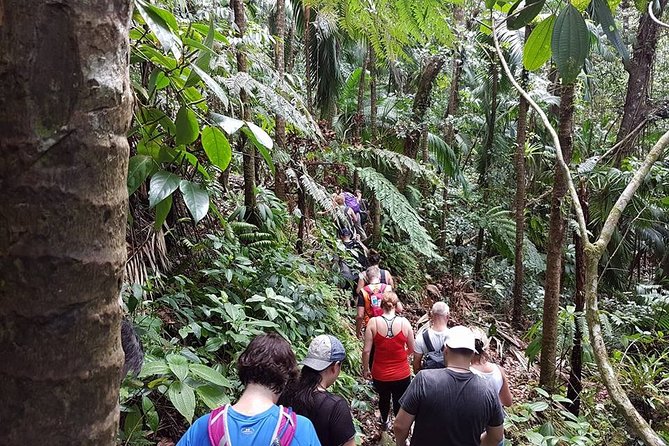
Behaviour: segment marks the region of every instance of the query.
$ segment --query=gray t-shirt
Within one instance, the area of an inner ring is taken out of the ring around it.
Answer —
[[[498,397],[484,379],[470,372],[458,372],[448,369],[420,370],[400,400],[401,408],[415,417],[415,424],[410,446],[480,446],[480,436],[488,426],[493,427],[502,425],[504,420],[503,412]]]
[[[431,328],[423,328],[416,334],[414,352],[423,355],[427,354],[432,360],[442,364],[443,368],[444,357],[443,356],[443,349],[444,343],[448,334],[448,328],[442,331],[436,331]],[[428,351],[423,335],[423,334],[426,329],[434,351]]]

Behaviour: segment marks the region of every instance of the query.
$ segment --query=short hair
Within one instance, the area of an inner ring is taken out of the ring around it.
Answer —
[[[447,317],[449,314],[449,307],[445,302],[441,301],[434,303],[431,310],[431,314],[435,316],[442,316]]]
[[[297,376],[297,361],[289,343],[282,337],[274,332],[258,336],[252,340],[246,349],[239,357],[237,365],[240,380],[245,387],[251,383],[261,385],[270,389],[276,393],[281,393],[288,382]]]
[[[340,206],[345,204],[345,201],[343,196],[341,195],[336,195],[334,199],[335,202]]]
[[[374,249],[370,249],[368,252],[367,259],[369,264],[372,265],[379,265],[381,257],[380,253]]]
[[[384,293],[380,306],[385,311],[389,311],[396,308],[397,304],[399,300],[397,294],[391,291],[389,291]]]
[[[368,268],[367,267],[366,274],[368,283],[369,281],[370,283],[372,279],[379,279],[380,277],[380,268],[377,266],[372,266]]]

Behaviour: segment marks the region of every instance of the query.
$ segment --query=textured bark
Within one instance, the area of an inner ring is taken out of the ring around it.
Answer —
[[[529,104],[525,98],[521,95],[519,102],[518,110],[516,144],[516,149],[514,162],[516,173],[516,190],[514,202],[515,222],[516,223],[513,298],[512,321],[514,326],[518,328],[522,327],[522,320],[524,303],[523,288],[524,282],[523,251],[525,222],[524,217],[526,192],[525,163],[524,153],[526,141],[527,125],[527,116]],[[522,72],[521,82],[524,87],[527,83],[527,79],[528,75],[527,70],[523,69]],[[529,29],[526,27],[526,36],[529,35]]]
[[[372,200],[372,210],[371,214],[372,220],[372,239],[374,246],[380,245],[382,233],[381,228],[381,205],[379,200],[374,197]]]
[[[285,0],[277,0],[276,5],[276,21],[275,52],[275,67],[279,81],[279,86],[282,88],[284,80],[285,66],[285,58],[284,54],[286,21],[285,6]],[[277,163],[275,171],[275,186],[274,190],[277,197],[282,200],[286,201],[286,177],[283,163]],[[275,116],[275,143],[281,149],[285,149],[286,137],[286,122],[284,117],[279,112]]]
[[[459,90],[463,61],[462,55],[459,50],[454,56],[448,105],[444,118],[443,132],[444,140],[449,147],[453,148],[455,143],[455,136],[454,127],[451,120],[456,116],[459,104]],[[445,171],[444,176],[444,185],[441,217],[440,224],[440,236],[438,242],[439,249],[443,252],[446,248],[446,228],[449,214],[448,203],[448,176]]]
[[[303,39],[305,58],[305,73],[306,95],[307,108],[310,113],[313,113],[313,88],[311,68],[311,64],[310,62],[312,57],[311,53],[312,45],[310,41],[311,33],[311,10],[310,6],[304,5],[304,32]]]
[[[479,179],[478,181],[479,187],[483,192],[483,204],[488,202],[488,190],[487,172],[489,165],[489,157],[493,147],[494,141],[495,126],[497,109],[497,99],[499,85],[498,72],[498,65],[497,61],[491,61],[490,66],[490,70],[492,79],[490,103],[490,108],[487,117],[487,128],[486,139],[482,148],[481,159],[479,167]],[[476,254],[473,274],[476,280],[480,280],[482,275],[482,262],[485,233],[484,229],[480,227],[477,238]]]
[[[659,33],[659,25],[645,12],[640,19],[635,42],[630,62],[626,68],[629,76],[621,124],[617,136],[616,143],[620,143],[646,119],[653,106],[649,97],[649,90],[652,79],[652,75]],[[616,154],[615,162],[618,166],[622,160],[631,153],[635,145],[636,137],[631,137],[622,143]],[[669,0],[660,0],[660,14]],[[641,132],[637,129],[637,134]]]
[[[567,397],[573,402],[567,406],[569,411],[575,415],[578,415],[580,410],[580,394],[582,390],[582,357],[583,353],[582,340],[583,333],[581,325],[579,321],[583,316],[585,305],[586,271],[585,246],[584,240],[576,230],[573,237],[575,248],[576,285],[574,294],[575,316],[575,328],[570,363],[571,364]],[[579,193],[579,199],[587,223],[588,219],[587,189],[584,182],[580,184]]]
[[[364,129],[364,101],[365,91],[366,73],[366,69],[368,62],[367,57],[365,57],[362,64],[358,87],[357,98],[357,105],[356,114],[354,118],[354,122],[353,137],[358,140],[361,138],[363,127]]]
[[[256,206],[255,188],[256,186],[256,176],[255,157],[256,151],[252,144],[247,144],[246,137],[242,134],[239,140],[239,148],[243,153],[244,200],[246,211],[246,218],[252,220]],[[243,39],[245,33],[246,27],[245,9],[244,0],[231,0],[230,4],[233,10],[235,24],[237,28],[236,33],[236,37]],[[243,45],[236,50],[237,68],[239,72],[247,72],[248,67],[246,54]],[[240,99],[242,110],[242,118],[247,121],[251,120],[249,100],[248,94],[242,89],[240,92]]]
[[[558,325],[558,318],[560,298],[562,266],[562,248],[564,236],[564,216],[562,212],[562,203],[567,190],[567,178],[562,168],[558,165],[555,172],[551,202],[551,208],[549,226],[544,294],[542,343],[540,363],[540,385],[547,389],[553,390],[555,386],[556,360]],[[567,161],[571,159],[574,103],[573,105],[574,88],[573,84],[562,87],[559,114],[559,125],[558,134],[563,158]]]
[[[378,138],[377,115],[377,105],[378,101],[377,90],[377,80],[376,57],[374,50],[370,44],[369,53],[368,68],[370,75],[370,128],[372,141],[374,141]]]
[[[127,200],[126,178],[128,154],[126,133],[131,115],[128,63],[129,0],[45,1],[4,0],[0,5],[0,241],[0,392],[3,402],[0,406],[0,443],[6,446],[33,444],[114,445],[118,423],[118,393],[123,355],[120,343],[120,313],[118,298],[126,258],[125,235]]]

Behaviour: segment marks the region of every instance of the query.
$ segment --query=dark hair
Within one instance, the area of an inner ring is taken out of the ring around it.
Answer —
[[[482,340],[480,339],[475,339],[475,344],[476,354],[481,355],[483,354],[484,350],[484,345]]]
[[[321,373],[307,366],[303,366],[298,379],[291,381],[286,388],[279,399],[279,404],[292,407],[294,411],[302,415],[307,416],[311,414],[314,409],[314,394],[321,380]]]
[[[367,258],[369,266],[370,265],[379,265],[381,257],[380,253],[374,249],[370,249],[368,252]]]
[[[252,383],[264,386],[277,393],[281,393],[289,380],[295,377],[297,373],[297,363],[290,345],[284,338],[275,333],[270,333],[255,337],[246,349],[240,356],[237,363],[238,371],[241,382],[245,386]]]

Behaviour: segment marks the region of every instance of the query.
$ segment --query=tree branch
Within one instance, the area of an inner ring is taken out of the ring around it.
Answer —
[[[660,26],[662,27],[669,28],[669,24],[663,22],[658,19],[655,15],[653,11],[653,7],[654,1],[653,3],[652,1],[648,3],[648,13],[651,19]]]

